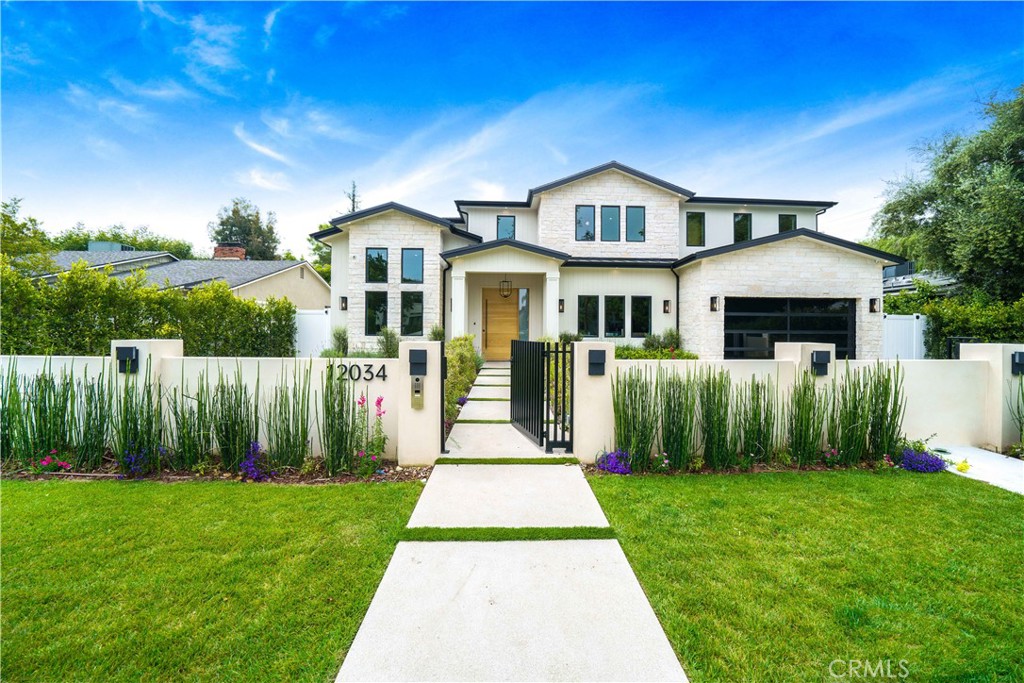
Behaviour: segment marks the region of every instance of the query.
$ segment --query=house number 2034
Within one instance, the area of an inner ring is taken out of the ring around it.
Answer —
[[[342,364],[339,369],[342,377],[357,381],[361,380],[368,381],[379,379],[386,382],[387,376],[386,366],[384,364],[376,365],[372,363],[365,363],[363,364],[352,364],[348,365]]]

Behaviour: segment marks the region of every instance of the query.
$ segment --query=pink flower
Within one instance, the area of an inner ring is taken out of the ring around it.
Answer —
[[[50,452],[50,454],[57,454],[58,451],[56,449],[52,449]]]
[[[378,396],[375,404],[378,411],[380,410],[383,402],[383,396]]]
[[[58,465],[59,466],[66,470],[70,470],[72,466],[68,463],[62,461],[57,463]]]
[[[376,413],[376,417],[379,418],[383,417],[386,413],[386,411],[378,408],[378,409]]]
[[[372,456],[371,457],[371,461],[376,461],[377,457],[374,455]]]
[[[361,450],[358,453],[358,457],[365,457],[365,451]]]
[[[366,398],[365,394],[361,394],[359,400],[358,398],[357,404],[360,408],[361,407],[365,406],[366,402]]]

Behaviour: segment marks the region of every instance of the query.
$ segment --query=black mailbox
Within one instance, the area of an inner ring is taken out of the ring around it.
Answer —
[[[1024,351],[1011,352],[1011,375],[1024,375]]]
[[[410,376],[418,376],[422,377],[427,375],[427,351],[423,349],[414,349],[409,352],[410,372]]]
[[[120,373],[133,374],[138,372],[139,362],[139,353],[137,347],[116,347],[115,352],[118,365],[118,369]]]
[[[605,375],[606,351],[602,350],[588,350],[588,374],[591,376],[601,376]]]
[[[829,351],[820,350],[811,352],[811,365],[812,373],[817,376],[824,376],[828,374],[828,366],[831,360],[831,355]]]

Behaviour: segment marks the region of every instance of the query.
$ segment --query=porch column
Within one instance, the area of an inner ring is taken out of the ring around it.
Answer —
[[[557,339],[559,334],[559,320],[558,301],[560,293],[560,277],[559,273],[547,273],[544,294],[544,335],[552,338]]]
[[[451,281],[451,297],[452,305],[450,313],[450,323],[451,339],[466,334],[466,278],[465,274],[452,274]],[[443,303],[447,306],[447,301]]]

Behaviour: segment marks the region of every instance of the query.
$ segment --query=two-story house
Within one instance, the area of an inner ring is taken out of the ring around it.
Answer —
[[[441,218],[393,202],[341,216],[313,237],[332,247],[332,325],[347,327],[353,348],[373,347],[380,329],[389,325],[404,338],[421,338],[436,324],[444,327],[447,338],[473,333],[479,351],[488,359],[508,359],[511,340],[556,337],[563,331],[622,344],[639,344],[647,334],[677,328],[684,348],[708,359],[772,357],[775,341],[811,341],[835,343],[838,357],[875,358],[881,351],[881,268],[903,261],[900,257],[817,232],[817,217],[836,204],[826,201],[706,197],[614,161],[529,190],[524,201],[456,200],[458,217]]]

